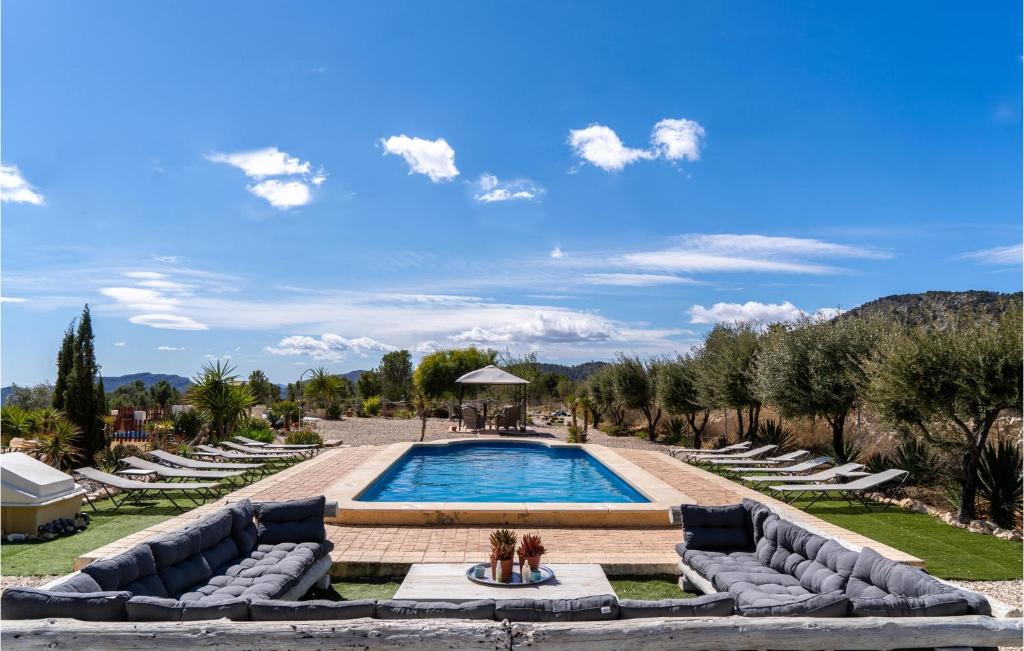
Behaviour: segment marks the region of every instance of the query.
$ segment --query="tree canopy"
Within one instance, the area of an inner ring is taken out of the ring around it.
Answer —
[[[401,401],[409,398],[412,386],[412,364],[411,355],[408,350],[399,350],[389,352],[383,355],[377,370],[377,374],[380,380],[381,394],[384,399],[391,401]]]
[[[756,360],[760,347],[760,336],[752,323],[718,323],[706,334],[702,344],[695,353],[698,362],[695,367],[700,403],[713,408],[730,408],[736,410],[738,419],[738,429],[740,437],[751,438],[757,430],[761,404],[755,385]],[[747,420],[744,428],[744,410]]]
[[[654,441],[656,437],[656,427],[661,415],[661,410],[657,400],[657,388],[659,364],[656,360],[642,360],[637,356],[630,356],[620,353],[613,368],[616,397],[626,408],[641,410],[647,422],[648,438]]]
[[[497,356],[496,351],[479,349],[475,347],[444,350],[428,354],[421,360],[414,373],[413,378],[417,389],[430,399],[456,396],[459,390],[455,380],[466,373],[495,363]],[[475,388],[467,385],[466,392],[470,396],[475,395]]]

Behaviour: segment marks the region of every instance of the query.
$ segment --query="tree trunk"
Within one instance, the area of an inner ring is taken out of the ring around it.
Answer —
[[[748,419],[746,439],[751,440],[755,438],[759,424],[759,417],[761,405],[758,403],[748,407]]]
[[[841,463],[847,463],[853,460],[847,459],[845,454],[844,433],[846,413],[842,413],[831,419],[826,419],[832,430],[832,445],[838,461]]]
[[[969,449],[964,452],[962,467],[962,488],[957,516],[958,521],[962,523],[968,523],[976,518],[976,504],[978,484],[978,470],[980,463],[981,454],[985,447],[990,430],[999,414],[1000,408],[987,413],[971,435],[971,444]]]
[[[695,448],[700,449],[703,443],[702,436],[710,415],[709,410],[704,410],[702,420],[699,426],[698,426],[696,418],[696,413],[685,414],[693,434],[693,442],[692,446]]]

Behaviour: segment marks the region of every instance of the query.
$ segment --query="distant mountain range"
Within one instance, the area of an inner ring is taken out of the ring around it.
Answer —
[[[1015,306],[1020,307],[1022,303],[1022,292],[1005,293],[971,290],[967,291],[930,291],[921,293],[892,295],[870,301],[844,313],[840,318],[863,316],[881,316],[909,326],[928,325],[945,326],[963,318],[997,319]]]
[[[538,363],[538,367],[541,374],[549,373],[553,373],[564,376],[570,380],[575,381],[585,380],[600,369],[608,364],[608,362],[596,361],[592,361],[575,365],[566,365],[550,363]]]

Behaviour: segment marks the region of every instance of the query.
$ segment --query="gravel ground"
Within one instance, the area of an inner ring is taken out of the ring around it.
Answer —
[[[58,577],[55,576],[0,576],[0,591],[12,586],[31,587],[37,587],[45,584]]]

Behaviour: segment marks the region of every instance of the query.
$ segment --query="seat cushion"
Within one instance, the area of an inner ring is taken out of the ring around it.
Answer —
[[[752,550],[754,545],[750,514],[742,504],[715,507],[686,504],[681,506],[682,523],[686,547],[690,549],[719,550]]]
[[[379,619],[431,619],[435,618],[450,619],[468,619],[487,620],[494,619],[495,613],[495,602],[491,600],[480,600],[457,603],[402,600],[388,600],[377,603],[374,616]]]
[[[683,561],[690,567],[706,578],[711,579],[718,573],[730,571],[757,571],[766,569],[752,552],[724,552],[704,550],[687,550],[683,553]]]
[[[90,577],[105,591],[117,591],[124,590],[136,595],[145,595],[163,597],[168,596],[168,592],[160,576],[150,546],[143,543],[113,557],[94,561],[82,569],[82,573]]]
[[[185,528],[147,542],[155,559],[157,571],[166,589],[167,596],[176,597],[194,587],[205,583],[213,575],[213,571],[202,554],[203,528]]]
[[[372,600],[338,601],[319,600],[297,601],[264,600],[259,599],[251,602],[249,606],[250,619],[254,621],[293,621],[336,620],[374,617],[376,602]]]
[[[319,543],[282,543],[275,545],[260,545],[245,558],[228,566],[219,568],[210,579],[181,594],[179,599],[183,601],[193,601],[220,600],[233,598],[260,599],[276,599],[288,592],[325,552],[326,545]]]
[[[326,500],[324,495],[307,499],[278,502],[263,502],[254,505],[257,520],[258,540],[259,545],[287,542],[322,542],[327,538],[323,521],[324,508]]]
[[[819,617],[845,617],[849,610],[849,601],[841,590],[824,594],[812,593],[800,586],[783,586],[763,585],[752,586],[734,594],[736,599],[736,614],[751,617],[792,616]]]
[[[668,599],[651,601],[643,600],[619,600],[619,617],[623,619],[669,617],[721,617],[734,615],[734,599],[732,595],[727,593],[715,593],[695,598],[685,599]]]
[[[76,619],[90,621],[124,621],[126,617],[126,604],[132,595],[126,591],[72,592],[60,592],[24,587],[13,587],[4,590],[0,599],[0,609],[4,619],[36,619],[56,617],[72,617]]]
[[[193,621],[226,618],[237,621],[249,620],[249,605],[247,600],[235,598],[231,599],[206,600],[201,602],[152,597],[134,597],[127,602],[128,621]]]
[[[935,594],[922,597],[908,597],[891,595],[883,598],[858,598],[850,599],[851,605],[851,614],[856,617],[931,617],[964,615],[969,611],[969,605],[967,601],[962,595],[950,592],[945,594]]]
[[[859,615],[864,612],[883,612],[887,610],[894,612],[910,611],[939,612],[943,614],[968,614],[991,615],[991,607],[987,600],[979,594],[961,590],[939,581],[922,570],[901,564],[883,557],[871,548],[864,548],[859,554],[846,589],[847,596],[855,602],[853,613]]]
[[[736,594],[741,591],[760,586],[771,586],[789,589],[799,588],[799,595],[810,591],[802,586],[795,577],[762,567],[760,570],[750,571],[721,572],[716,574],[712,580],[713,585],[720,591],[727,591]]]
[[[495,618],[499,620],[506,619],[513,622],[583,621],[613,620],[618,618],[618,601],[614,595],[600,595],[575,599],[517,599],[495,600]]]

